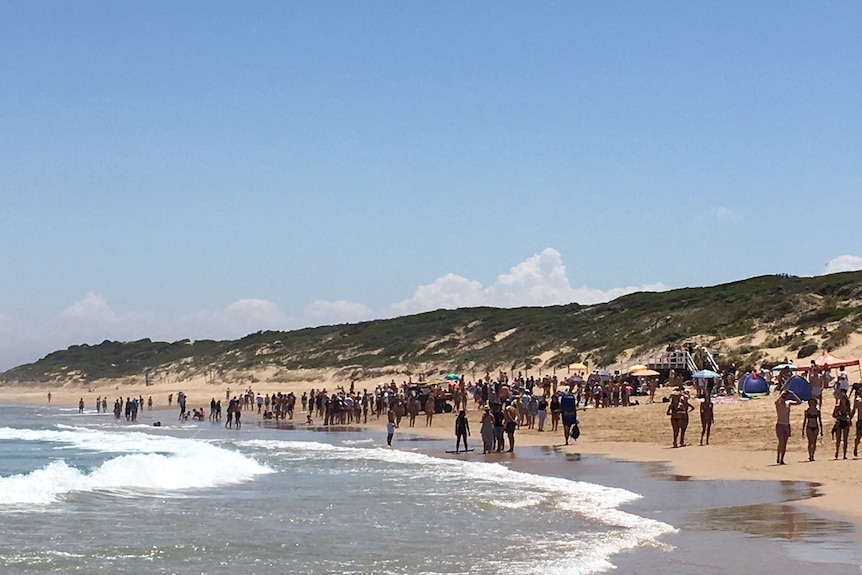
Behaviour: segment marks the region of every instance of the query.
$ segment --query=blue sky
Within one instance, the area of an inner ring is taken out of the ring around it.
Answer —
[[[11,2],[0,3],[0,214],[0,370],[34,359],[63,346],[107,339],[237,337],[249,332],[384,317],[443,307],[600,302],[633,290],[708,285],[769,273],[811,275],[862,267],[862,243],[854,235],[862,188],[862,6],[857,2],[543,2]]]

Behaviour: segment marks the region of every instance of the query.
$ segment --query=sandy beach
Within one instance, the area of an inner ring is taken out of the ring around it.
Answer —
[[[675,473],[699,479],[805,481],[816,483],[821,496],[801,501],[799,505],[857,522],[862,520],[862,507],[856,504],[853,496],[862,485],[862,459],[852,458],[852,433],[848,460],[833,460],[834,444],[829,436],[832,395],[824,398],[824,425],[826,432],[814,462],[807,461],[806,443],[801,434],[803,406],[793,408],[792,415],[793,434],[788,445],[787,466],[775,465],[775,405],[770,397],[751,400],[721,398],[715,405],[715,417],[710,446],[698,446],[701,428],[697,411],[692,413],[686,447],[672,449],[671,430],[664,403],[644,404],[646,397],[636,397],[642,404],[625,408],[585,409],[580,412],[581,438],[563,449],[569,452],[598,454],[636,462],[667,462]],[[110,384],[54,388],[18,386],[0,388],[0,403],[45,405],[50,390],[52,405],[76,407],[82,397],[87,410],[94,410],[96,398],[106,396],[110,406],[117,397],[139,396],[152,397],[156,409],[168,408],[168,395],[183,391],[189,398],[188,407],[209,407],[210,398],[224,399],[241,391],[237,386],[209,383],[202,379],[175,383],[160,383],[151,386]],[[411,433],[432,438],[450,438],[454,449],[454,414],[435,414],[432,427],[426,427],[424,415],[420,414],[415,427],[409,429],[406,417],[395,435]],[[253,386],[254,393],[293,392],[298,396],[312,388],[334,390],[337,382],[316,380],[312,383],[299,381],[288,383],[258,383]],[[542,432],[522,428],[516,432],[516,446],[563,446],[562,432]],[[480,412],[471,401],[468,411],[474,445],[479,445]],[[372,415],[367,426],[369,434],[385,435],[385,420],[376,421]],[[258,423],[259,415],[249,413],[244,416],[245,425]],[[378,382],[359,382],[356,389],[373,388]],[[296,427],[304,426],[304,418],[296,417]],[[471,458],[494,457],[472,452]],[[660,399],[664,390],[660,390],[655,399]]]

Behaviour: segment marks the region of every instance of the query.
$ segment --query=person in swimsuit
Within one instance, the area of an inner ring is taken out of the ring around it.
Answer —
[[[854,402],[853,409],[851,413],[851,418],[856,415],[856,433],[854,445],[854,452],[853,450],[854,457],[858,457],[858,448],[859,444],[862,439],[862,390],[857,388],[854,395]]]
[[[839,388],[838,399],[833,412],[833,418],[835,418],[837,428],[835,435],[836,441],[835,454],[834,458],[838,459],[839,451],[843,442],[843,459],[847,459],[847,443],[849,435],[852,411],[847,393],[842,389]]]
[[[682,385],[679,385],[671,395],[667,413],[670,417],[673,434],[673,447],[684,446],[684,437],[688,422],[689,417],[688,412],[694,408],[688,401],[684,394]]]
[[[679,406],[681,409],[677,412],[681,414],[679,420],[679,446],[682,447],[686,446],[685,439],[685,435],[689,422],[689,412],[696,408],[691,404],[688,392],[684,392],[680,398],[680,402]]]
[[[808,445],[809,461],[814,461],[814,457],[816,448],[818,435],[822,436],[822,420],[817,398],[813,397],[808,402],[808,406],[804,413],[803,422],[803,435],[808,439]]]
[[[556,431],[558,427],[560,418],[560,403],[559,399],[558,394],[554,393],[551,398],[550,404],[551,416],[551,423],[552,431]],[[576,403],[577,406],[577,400]]]
[[[455,454],[459,453],[461,440],[463,439],[466,453],[468,450],[467,438],[470,434],[469,423],[467,419],[465,410],[461,409],[455,420],[455,425],[456,447]]]
[[[817,399],[818,409],[822,408],[822,390],[823,382],[820,370],[812,359],[808,374],[808,378],[810,386],[812,398]]]
[[[496,447],[495,452],[502,452],[504,448],[504,423],[505,417],[501,408],[501,404],[497,403],[493,404],[493,410],[492,414],[493,418],[493,425]]]
[[[783,390],[779,394],[775,402],[777,417],[775,429],[778,441],[777,450],[777,457],[776,461],[778,465],[784,465],[784,457],[786,453],[787,442],[791,434],[790,417],[790,410],[792,406],[801,404],[801,401],[795,393],[791,390]],[[788,396],[793,396],[794,399],[788,401]]]
[[[513,452],[515,443],[515,433],[518,417],[518,409],[510,402],[504,410],[505,422],[505,429],[509,444],[509,448],[506,452]]]
[[[709,445],[711,426],[714,420],[714,405],[711,400],[711,396],[709,392],[707,392],[704,397],[704,401],[700,404],[700,415],[702,426],[700,445],[703,445],[705,436],[707,445]]]

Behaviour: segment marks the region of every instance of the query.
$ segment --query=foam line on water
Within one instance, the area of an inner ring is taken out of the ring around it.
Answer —
[[[547,554],[537,554],[554,559],[526,562],[514,571],[522,573],[594,573],[612,569],[611,555],[646,544],[666,549],[670,547],[657,542],[660,536],[677,531],[674,527],[665,523],[621,510],[619,506],[640,498],[639,494],[623,489],[586,482],[514,471],[498,463],[441,458],[415,452],[388,449],[379,447],[371,448],[340,446],[314,442],[267,440],[249,440],[236,443],[241,446],[277,452],[281,456],[293,460],[315,460],[374,461],[408,466],[410,475],[426,475],[448,485],[470,485],[472,481],[487,481],[521,495],[516,499],[502,499],[492,503],[498,506],[513,509],[521,509],[545,503],[551,498],[559,509],[612,528],[610,530],[587,540],[571,541],[566,538],[554,542]]]
[[[192,489],[203,489],[245,482],[260,474],[271,473],[271,469],[240,453],[199,440],[133,432],[109,432],[84,429],[39,430],[0,428],[0,440],[14,440],[52,443],[62,446],[90,451],[123,454],[108,458],[92,470],[81,470],[63,460],[55,460],[29,473],[0,477],[0,506],[47,505],[72,492],[107,491],[135,494],[164,494]]]

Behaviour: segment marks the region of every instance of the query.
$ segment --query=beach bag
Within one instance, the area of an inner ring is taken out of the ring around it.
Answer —
[[[577,422],[576,422],[571,426],[570,431],[570,437],[575,440],[579,439],[580,433],[579,426]]]

